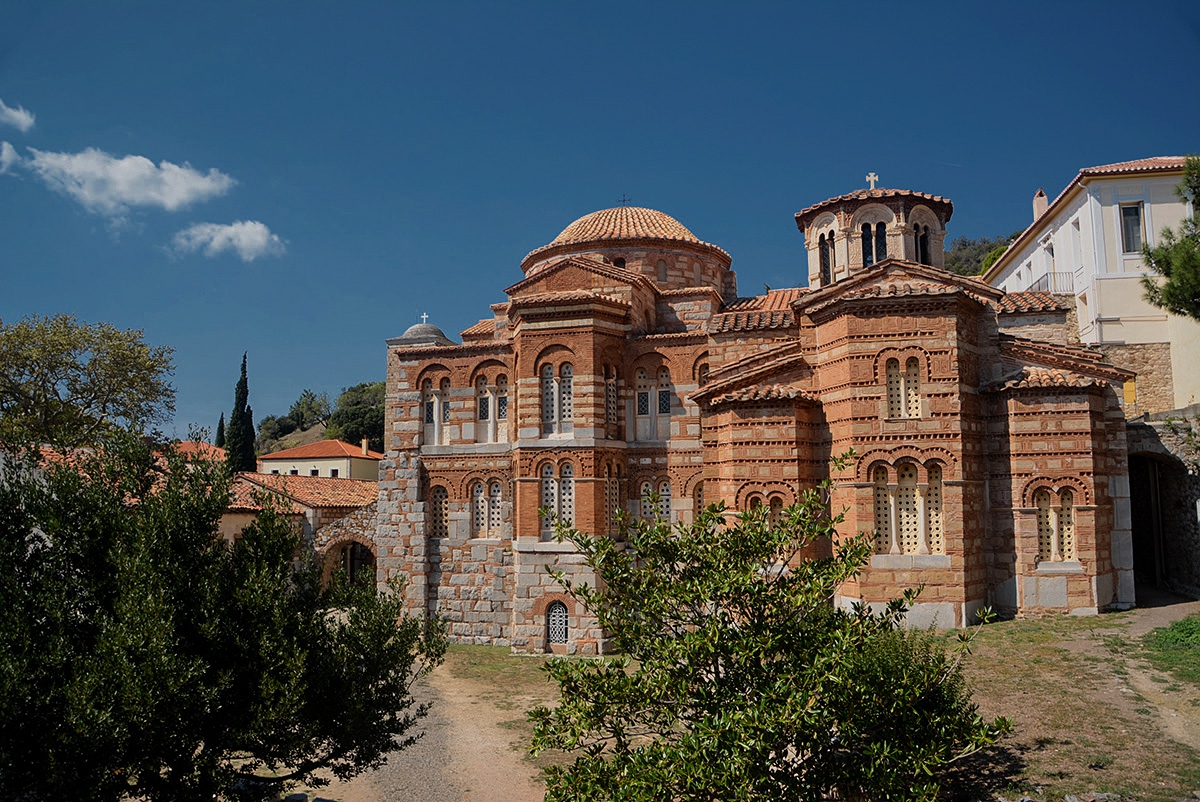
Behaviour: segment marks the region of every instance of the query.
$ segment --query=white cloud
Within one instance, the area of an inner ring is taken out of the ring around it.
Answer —
[[[133,155],[117,158],[93,147],[78,153],[56,153],[29,148],[32,157],[24,163],[50,187],[76,200],[89,211],[115,218],[122,218],[132,206],[149,206],[171,211],[224,194],[237,183],[233,178],[215,169],[202,174],[187,163],[179,165],[164,160],[156,166],[148,158]]]
[[[13,108],[7,106],[0,98],[0,124],[6,124],[15,127],[23,133],[27,132],[35,125],[35,115],[27,110],[20,106]]]
[[[21,159],[16,150],[8,141],[0,141],[0,176],[10,172],[12,167],[21,163]]]
[[[270,231],[266,225],[257,221],[237,221],[228,225],[200,223],[178,232],[173,239],[174,248],[180,252],[189,253],[201,250],[210,258],[231,250],[236,251],[243,261],[249,262],[261,256],[280,255],[286,250],[285,242]]]

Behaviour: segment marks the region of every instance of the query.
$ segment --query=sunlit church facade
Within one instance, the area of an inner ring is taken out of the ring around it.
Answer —
[[[872,188],[817,203],[795,214],[807,253],[808,286],[739,297],[730,255],[659,211],[624,206],[586,214],[519,263],[523,277],[456,343],[431,323],[418,324],[388,342],[386,432],[375,544],[378,577],[403,577],[410,609],[447,618],[456,641],[508,645],[519,651],[604,652],[607,638],[546,569],[581,583],[593,580],[573,546],[557,542],[543,507],[584,531],[618,538],[617,512],[687,524],[702,507],[721,500],[733,513],[762,505],[772,517],[824,478],[833,478],[832,506],[847,511],[842,535],[870,532],[876,552],[857,580],[842,587],[837,603],[882,603],[910,587],[925,586],[909,620],[916,625],[963,626],[984,605],[1017,613],[1064,612],[1088,614],[1133,603],[1125,433],[1118,391],[1134,376],[1070,340],[1069,307],[1045,293],[1008,293],[942,270],[943,246],[953,207],[948,199],[913,191]],[[830,476],[829,458],[853,449],[856,455],[847,469]]]

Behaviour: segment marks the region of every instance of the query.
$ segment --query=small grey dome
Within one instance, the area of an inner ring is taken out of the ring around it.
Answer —
[[[433,324],[424,322],[411,325],[400,337],[387,340],[389,345],[398,346],[431,345],[454,345],[455,343],[449,339],[441,329]]]

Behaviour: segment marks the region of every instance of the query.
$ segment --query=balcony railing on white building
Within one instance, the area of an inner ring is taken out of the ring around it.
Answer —
[[[1045,274],[1027,287],[1027,291],[1033,291],[1068,294],[1074,293],[1073,278],[1073,273],[1067,272],[1054,272]]]

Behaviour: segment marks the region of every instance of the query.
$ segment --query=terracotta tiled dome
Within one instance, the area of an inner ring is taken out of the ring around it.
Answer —
[[[699,239],[678,221],[664,213],[648,208],[622,206],[594,212],[579,218],[564,229],[549,245],[553,246],[572,243],[593,242],[601,240],[639,239],[643,238],[677,240],[699,243]]]

